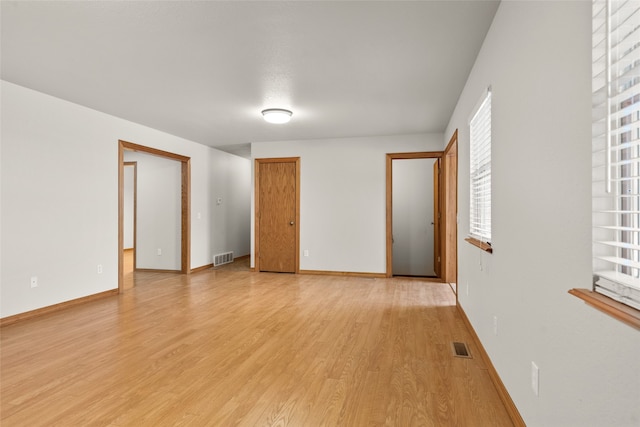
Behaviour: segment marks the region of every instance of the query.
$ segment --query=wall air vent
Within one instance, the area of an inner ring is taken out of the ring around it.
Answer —
[[[214,255],[213,259],[213,263],[214,267],[230,263],[234,261],[233,251],[230,252],[223,253],[215,255]]]
[[[454,355],[455,357],[468,358],[472,358],[467,346],[466,343],[460,342],[452,342],[452,346]]]

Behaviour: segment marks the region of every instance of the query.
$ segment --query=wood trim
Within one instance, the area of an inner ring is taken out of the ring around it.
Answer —
[[[265,163],[295,163],[296,169],[296,214],[295,225],[296,229],[295,244],[295,274],[300,273],[299,264],[300,254],[300,200],[300,184],[301,166],[300,157],[288,157],[284,158],[262,158],[254,160],[254,266],[252,271],[260,271],[259,261],[260,257],[259,249],[260,221],[259,222],[260,208],[259,198],[260,190],[260,164]]]
[[[442,277],[445,282],[453,283],[457,283],[458,258],[457,253],[458,219],[458,205],[457,201],[458,193],[458,131],[456,128],[443,154],[443,171],[442,175],[443,193],[443,204],[442,209],[443,215],[442,228],[443,232],[442,239]]]
[[[465,240],[471,244],[483,250],[484,251],[489,253],[493,253],[493,250],[491,245],[485,242],[483,242],[477,239],[472,237],[465,238]]]
[[[183,274],[190,274],[191,256],[191,247],[190,243],[191,229],[191,215],[190,211],[191,203],[190,196],[191,198],[191,178],[190,159],[186,158],[189,160],[182,161],[181,176],[182,183],[181,188],[181,269]]]
[[[114,289],[102,292],[71,300],[33,310],[6,317],[0,319],[0,328],[21,321],[60,311],[71,307],[118,294],[120,289]]]
[[[347,272],[335,271],[313,270],[300,270],[298,273],[308,275],[319,275],[336,276],[351,277],[374,278],[386,278],[386,273],[378,273],[356,272]]]
[[[148,154],[171,159],[176,160],[182,162],[188,162],[190,159],[190,157],[185,156],[162,150],[151,147],[141,145],[122,140],[118,141],[124,149],[133,151],[142,152]]]
[[[125,291],[123,250],[124,248],[124,149],[123,142],[119,140],[118,147],[118,224],[118,293]],[[134,265],[134,271],[135,269],[135,263]]]
[[[433,283],[446,283],[444,280],[438,277],[433,277],[411,276],[405,276],[400,275],[392,277],[396,279],[408,280],[421,281]]]
[[[295,161],[296,169],[296,220],[295,218],[296,226],[296,230],[295,243],[296,247],[295,254],[295,270],[296,274],[300,272],[300,194],[301,172],[301,164],[300,159],[298,156]]]
[[[393,223],[392,212],[393,211],[392,204],[393,197],[392,190],[393,186],[392,181],[392,161],[395,159],[417,159],[432,158],[441,159],[444,153],[440,151],[432,152],[418,152],[396,153],[387,153],[386,156],[386,272],[385,277],[390,279],[393,275],[392,267],[393,265],[393,232],[392,227]],[[441,252],[445,249],[441,245]]]
[[[281,163],[294,162],[299,161],[300,157],[284,157],[280,158],[256,158],[255,161],[261,163]]]
[[[250,258],[250,254],[247,254],[242,256],[236,257],[235,256],[234,261],[238,261],[248,259],[246,258]]]
[[[191,269],[190,272],[191,274],[200,272],[208,269],[213,268],[213,263],[205,265],[195,268]]]
[[[568,293],[581,299],[589,305],[618,320],[625,323],[630,326],[640,330],[640,311],[633,308],[594,291],[587,289],[582,289],[576,288],[568,291]]]
[[[495,387],[498,394],[505,407],[505,408],[515,427],[527,427],[524,421],[497,372],[488,354],[482,344],[465,312],[461,306],[458,303],[456,306],[466,327],[470,334],[477,348],[481,358]]]
[[[387,153],[387,156],[391,156],[392,159],[411,159],[434,158],[441,158],[444,152],[441,151],[434,151],[430,152],[417,152],[395,153]]]
[[[394,157],[390,154],[386,154],[386,159],[386,272],[385,277],[390,278],[392,277],[393,255],[393,232],[392,228],[393,220],[393,207],[392,202],[393,198],[392,189],[392,161]]]
[[[259,183],[260,181],[260,163],[257,158],[254,161],[254,264],[253,271],[259,272],[260,256],[260,247],[259,243],[260,239],[260,222],[259,218],[260,212],[260,199],[259,195],[260,187]]]
[[[123,227],[124,191],[123,187],[124,183],[124,150],[129,150],[157,156],[181,162],[181,269],[179,272],[183,274],[190,274],[191,252],[191,218],[190,214],[191,196],[191,180],[190,157],[185,156],[137,144],[122,140],[118,140],[118,161],[118,278],[118,288],[120,292],[124,291],[123,252]],[[134,263],[134,270],[139,271],[174,271],[172,270],[157,270],[137,269]]]
[[[260,223],[259,219],[260,211],[260,199],[259,195],[260,187],[259,183],[260,181],[260,163],[257,158],[254,161],[254,232],[254,271],[259,272],[260,254]]]
[[[183,274],[182,270],[172,270],[166,269],[168,270],[158,269],[152,269],[140,268],[135,270],[138,272],[142,272],[161,273],[178,273]]]
[[[458,130],[459,129],[456,129],[453,133],[446,148],[445,147],[444,153],[445,155],[449,155],[449,154],[454,152],[457,153]]]

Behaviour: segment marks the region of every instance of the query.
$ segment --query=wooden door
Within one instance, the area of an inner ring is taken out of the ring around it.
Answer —
[[[434,210],[433,214],[434,222],[433,220],[434,228],[434,269],[437,277],[441,277],[441,247],[440,243],[441,239],[441,224],[440,203],[441,199],[440,184],[440,174],[441,166],[440,168],[441,159],[437,159],[433,166],[433,195],[434,199],[433,202]]]
[[[257,219],[256,266],[258,271],[296,273],[298,268],[298,177],[299,159],[257,159],[256,164],[256,175],[257,193],[256,209]]]

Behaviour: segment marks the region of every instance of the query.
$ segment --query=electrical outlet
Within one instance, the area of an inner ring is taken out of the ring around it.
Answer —
[[[539,394],[539,369],[537,365],[532,361],[531,364],[531,386],[534,393],[537,397]]]
[[[37,276],[32,276],[30,280],[30,284],[31,288],[35,288],[38,287],[38,280]]]
[[[497,316],[494,315],[493,318],[493,331],[494,335],[498,336],[498,320]]]
[[[157,251],[157,255],[160,256],[162,255],[162,251],[161,248],[158,248]]]
[[[97,272],[98,274],[102,274],[103,272],[103,266],[100,264],[98,264],[97,267]]]

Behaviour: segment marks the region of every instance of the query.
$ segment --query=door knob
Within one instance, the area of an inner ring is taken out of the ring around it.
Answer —
[[[294,225],[294,221],[290,221],[290,225],[294,226],[292,225]]]

